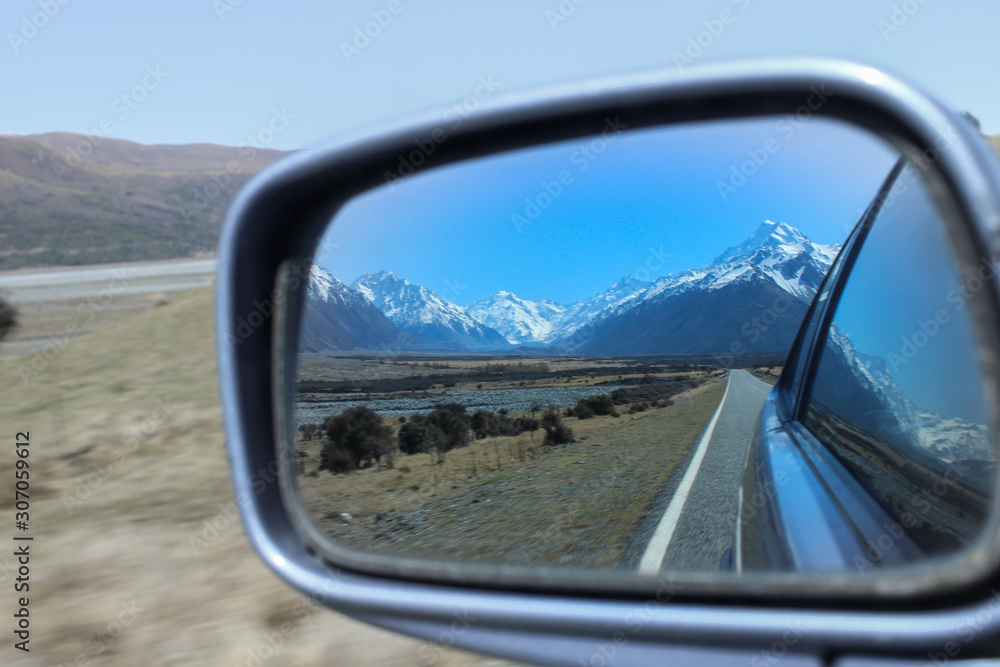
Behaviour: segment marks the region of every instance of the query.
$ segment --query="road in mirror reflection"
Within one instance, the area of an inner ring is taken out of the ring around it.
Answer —
[[[816,291],[843,243],[898,160],[898,153],[864,131],[831,121],[764,118],[630,131],[611,118],[601,135],[493,156],[404,178],[387,173],[387,185],[355,198],[336,214],[307,270],[308,294],[300,331],[295,418],[301,498],[320,531],[342,545],[379,554],[483,563],[623,570],[655,574],[662,570],[718,570],[735,537],[738,495],[753,426]]]

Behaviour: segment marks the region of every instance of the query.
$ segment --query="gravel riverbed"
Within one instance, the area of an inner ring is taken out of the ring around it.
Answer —
[[[392,418],[430,411],[439,403],[457,402],[465,405],[469,413],[479,409],[494,411],[504,408],[512,412],[529,411],[533,405],[567,407],[575,404],[579,399],[604,394],[609,394],[617,387],[608,385],[596,386],[564,387],[541,387],[471,390],[445,390],[414,395],[398,394],[345,394],[329,395],[332,400],[322,402],[323,394],[308,395],[311,400],[296,402],[296,426],[307,423],[322,423],[327,418],[351,407],[365,405],[384,417]]]

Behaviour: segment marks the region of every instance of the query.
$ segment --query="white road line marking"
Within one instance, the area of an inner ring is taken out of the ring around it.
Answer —
[[[687,498],[699,470],[730,389],[732,381],[732,373],[730,372],[726,390],[699,444],[694,457],[658,525],[639,563],[638,570],[639,574],[657,574],[660,570],[663,560]]]
[[[741,544],[742,542],[741,527],[742,508],[744,497],[742,484],[738,491],[737,513],[736,520],[736,526],[733,551],[734,565],[734,569],[737,574],[742,574],[742,551]]]

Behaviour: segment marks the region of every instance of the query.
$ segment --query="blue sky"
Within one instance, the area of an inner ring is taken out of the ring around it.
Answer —
[[[493,76],[503,90],[596,74],[651,67],[675,67],[675,58],[727,9],[735,19],[693,58],[696,63],[738,57],[806,54],[845,57],[871,63],[906,76],[956,107],[977,114],[988,132],[1000,134],[1000,40],[996,39],[1000,2],[969,0],[959,3],[877,0],[806,3],[794,0],[635,1],[588,0],[567,17],[557,14],[559,0],[484,2],[396,0],[395,13],[362,50],[345,54],[343,46],[378,13],[385,19],[391,1],[331,2],[236,0],[180,0],[166,4],[119,0],[6,0],[0,23],[4,39],[0,49],[0,132],[94,131],[106,117],[114,121],[111,136],[147,143],[211,142],[238,145],[267,125],[274,108],[287,109],[295,118],[270,144],[276,148],[300,148],[347,129],[417,109],[445,105],[470,95],[481,76]],[[115,101],[141,84],[149,66],[166,74],[123,119],[113,108]],[[913,14],[893,12],[906,4]]]
[[[958,277],[943,224],[913,168],[904,172],[892,196],[888,197],[866,241],[841,298],[835,318],[836,325],[850,338],[858,352],[882,357],[898,386],[921,408],[936,412],[948,418],[959,417],[971,422],[988,423],[982,398],[982,381],[969,316],[968,297],[982,298],[981,283],[967,283]]]
[[[564,304],[596,295],[627,274],[647,280],[707,264],[729,247],[741,243],[767,219],[789,223],[820,244],[842,242],[897,160],[897,154],[873,136],[843,124],[822,120],[806,123],[792,137],[783,134],[776,118],[683,125],[628,132],[605,139],[581,139],[496,156],[399,180],[356,199],[339,212],[322,245],[318,262],[347,283],[364,273],[387,269],[463,305],[504,289],[530,300],[548,299]],[[734,169],[745,169],[751,176],[733,181]],[[763,162],[759,167],[751,161],[751,154]]]
[[[212,142],[239,146],[268,126],[276,110],[292,119],[268,146],[294,150],[359,126],[429,108],[444,108],[472,94],[484,77],[497,82],[499,92],[569,79],[653,67],[675,69],[681,56],[697,63],[744,57],[813,55],[848,58],[877,65],[914,81],[952,106],[975,113],[988,132],[1000,133],[1000,40],[995,39],[1000,3],[978,0],[955,3],[884,0],[846,0],[835,3],[805,3],[789,0],[633,1],[589,0],[579,5],[554,0],[487,2],[384,0],[343,3],[290,0],[281,4],[247,0],[202,0],[155,4],[121,0],[8,0],[0,21],[4,42],[0,50],[0,132],[26,134],[58,130],[92,132],[110,119],[110,136],[148,143]],[[653,209],[638,202],[619,211],[630,217],[618,229],[644,229],[624,239],[601,238],[619,260],[575,290],[554,291],[553,298],[568,299],[642,265],[664,236],[649,236]],[[734,227],[725,244],[748,233],[767,216],[807,228],[814,216],[783,211],[760,179],[735,195],[728,210]],[[684,242],[675,235],[670,238],[671,270],[699,263],[682,252]],[[533,244],[553,242],[558,228],[554,220],[525,232]],[[783,146],[782,156],[811,152],[810,133],[800,133]],[[588,204],[579,192],[563,200],[564,214]],[[531,196],[538,183],[519,183]],[[719,235],[704,252],[714,254]],[[584,236],[589,242],[599,237],[592,229]],[[357,38],[368,27],[374,37]],[[560,217],[553,207],[545,219]]]

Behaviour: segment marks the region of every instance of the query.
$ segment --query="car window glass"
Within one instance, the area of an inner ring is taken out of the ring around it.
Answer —
[[[983,386],[969,314],[969,303],[983,288],[983,281],[959,280],[944,226],[913,167],[904,169],[874,221],[842,293],[822,351],[803,419],[812,433],[831,450],[863,487],[905,528],[914,542],[930,555],[957,550],[977,537],[989,511],[996,454],[983,395]]]

